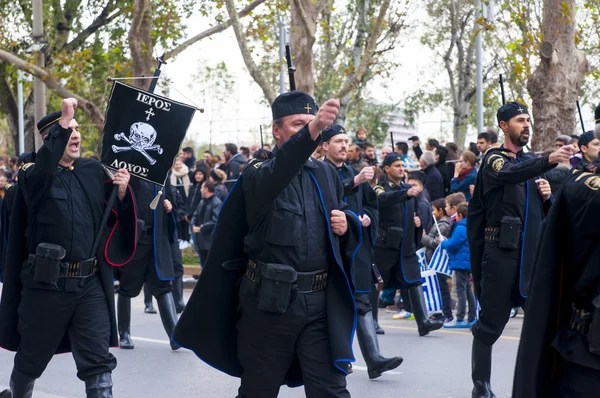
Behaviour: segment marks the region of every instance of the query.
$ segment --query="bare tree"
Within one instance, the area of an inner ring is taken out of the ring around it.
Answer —
[[[576,124],[576,102],[578,98],[582,80],[588,68],[588,64],[584,53],[577,49],[575,44],[576,22],[576,9],[575,0],[544,0],[544,5],[542,25],[542,32],[544,39],[541,49],[541,60],[536,70],[528,81],[527,88],[533,101],[532,107],[535,118],[535,133],[533,143],[533,150],[542,151],[552,148],[556,137],[561,134],[574,134]]]

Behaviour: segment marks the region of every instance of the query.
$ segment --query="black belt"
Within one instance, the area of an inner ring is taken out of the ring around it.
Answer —
[[[298,293],[308,293],[320,291],[325,289],[327,285],[328,270],[319,270],[312,272],[297,272],[297,276],[296,285],[298,289]],[[258,278],[260,268],[266,264],[250,259],[244,275],[249,279],[255,283]]]
[[[592,319],[593,312],[586,310],[578,308],[572,303],[572,308],[571,319],[569,324],[569,328],[579,333],[586,335],[588,334]]]
[[[484,237],[485,241],[494,241],[499,240],[500,230],[500,228],[492,227],[486,227]]]
[[[73,263],[61,263],[59,278],[87,278],[93,275],[97,272],[97,259],[93,258]],[[28,258],[28,262],[33,265],[35,264],[36,255],[30,254]]]

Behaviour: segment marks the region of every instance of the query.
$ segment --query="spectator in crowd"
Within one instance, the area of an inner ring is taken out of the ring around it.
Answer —
[[[490,138],[491,147],[499,147],[500,145],[498,142],[498,133],[496,129],[492,127],[489,127],[486,131],[488,134]]]
[[[461,192],[457,192],[459,193],[454,193],[447,196],[445,200],[446,202],[446,208],[445,208],[447,216],[449,217],[451,222],[451,227],[457,218],[457,206],[462,203],[466,203],[466,196]]]
[[[420,163],[421,169],[426,175],[425,186],[430,194],[431,200],[435,200],[444,197],[444,193],[443,178],[439,171],[435,167],[435,154],[430,151],[425,151],[420,159]]]
[[[408,155],[409,148],[407,143],[403,142],[397,142],[396,144],[397,154],[398,152],[401,156],[404,163],[404,167],[407,168],[414,168],[414,164],[413,163],[410,159]]]
[[[456,287],[456,291],[458,300],[456,318],[454,321],[449,322],[444,325],[445,328],[470,328],[475,321],[476,317],[476,306],[475,299],[470,280],[470,257],[469,248],[466,230],[466,223],[468,207],[468,203],[461,203],[456,208],[457,213],[456,224],[452,230],[451,236],[446,240],[442,237],[437,238],[442,248],[448,252],[449,256],[449,267],[453,272],[453,281]],[[468,320],[464,321],[467,301],[468,303]]]
[[[381,149],[380,156],[380,163],[382,168],[383,166],[383,162],[386,156],[392,152],[393,152],[393,148],[389,146],[385,146]]]
[[[189,190],[187,203],[186,204],[186,215],[185,219],[189,224],[193,215],[197,208],[202,197],[201,191],[202,185],[207,179],[207,170],[203,168],[197,168],[193,175],[192,184]]]
[[[268,151],[272,151],[272,148],[270,144],[264,144],[263,148]]]
[[[222,171],[226,172],[226,162],[225,158],[220,158],[222,157],[218,155],[214,155],[213,157],[214,167],[216,169],[222,170]]]
[[[477,143],[473,142],[470,142],[469,144],[469,148],[468,150],[475,154],[477,156],[479,156],[479,151],[477,147]]]
[[[557,149],[563,146],[568,145],[570,144],[571,138],[570,136],[566,135],[561,135],[557,137],[555,141],[555,148]]]
[[[594,161],[598,159],[600,148],[600,140],[594,136],[594,131],[588,131],[580,136],[578,143],[581,153],[581,158],[574,161],[572,160],[573,167],[581,169],[589,169]]]
[[[6,165],[5,164],[5,159],[4,157],[0,157],[0,171],[6,171],[7,169]]]
[[[245,159],[246,161],[250,159],[250,150],[248,147],[242,146],[239,149],[239,151]]]
[[[479,160],[475,154],[469,151],[465,151],[461,156],[461,161],[457,162],[455,167],[454,178],[451,180],[450,193],[462,192],[465,196],[467,202],[471,200],[470,185],[476,184],[477,172],[476,165],[478,164]]]
[[[314,159],[318,161],[322,161],[325,159],[324,152],[322,148],[322,145],[318,145],[317,147],[311,156]]]
[[[253,144],[251,144],[249,149],[250,151],[250,155],[253,159],[254,158],[254,154],[261,148],[259,144],[255,143]]]
[[[441,175],[443,180],[444,191],[444,195],[447,195],[449,192],[451,177],[449,173],[448,164],[446,161],[448,153],[448,151],[446,147],[440,145],[437,149],[435,153],[435,166]]]
[[[179,191],[184,201],[187,201],[189,190],[191,183],[189,176],[189,170],[187,166],[183,163],[182,159],[178,157],[175,161],[171,170],[170,177],[170,184]]]
[[[477,140],[477,149],[479,153],[481,158],[482,158],[486,155],[488,151],[492,146],[490,135],[488,132],[483,132],[478,135]]]
[[[366,129],[362,127],[359,127],[356,132],[356,134],[352,141],[353,144],[356,144],[362,147],[362,146],[368,142],[368,133]]]
[[[428,190],[424,187],[425,179],[425,175],[422,171],[416,170],[408,173],[408,185],[418,188],[420,192],[415,198],[415,213],[414,217],[415,225],[415,243],[418,250],[421,246],[421,240],[424,233],[428,231],[433,223],[430,200]]]
[[[211,243],[211,235],[215,225],[222,202],[215,193],[215,184],[209,181],[205,181],[202,185],[201,190],[202,198],[192,217],[192,227],[194,247],[199,256],[199,263],[202,267],[205,263]]]
[[[426,235],[422,238],[421,242],[426,251],[426,259],[429,264],[434,252],[439,245],[438,237],[441,235],[444,239],[450,237],[450,220],[446,213],[446,202],[443,197],[432,202],[432,213],[437,223],[437,227],[433,224]],[[448,275],[437,273],[437,278],[439,283],[442,302],[442,314],[432,314],[431,318],[435,320],[440,320],[446,323],[454,320],[452,310],[451,295],[449,283],[451,279]]]
[[[226,160],[226,170],[227,178],[228,182],[224,182],[229,191],[233,187],[241,172],[242,167],[246,162],[246,160],[242,154],[238,152],[238,149],[236,145],[232,143],[225,143],[225,151],[223,152],[223,156]]]
[[[214,157],[211,151],[206,150],[206,151],[203,152],[203,160],[206,164],[211,166],[211,168],[214,167]]]
[[[219,169],[215,169],[210,172],[209,177],[209,181],[215,184],[215,193],[218,198],[223,202],[227,196],[229,191],[224,183],[226,176],[225,172]]]
[[[368,142],[367,142],[362,145],[362,148],[364,152],[364,160],[367,162],[369,166],[376,166],[378,165],[378,161],[376,156],[375,149],[374,145]]]
[[[418,160],[420,160],[421,155],[422,157],[423,152],[420,146],[420,142],[419,137],[415,135],[416,136],[413,136],[408,139],[410,145],[410,143],[412,143],[413,151],[414,152],[417,159]]]
[[[579,151],[579,144],[578,146],[579,136],[577,135],[573,135],[569,136],[571,137],[570,145],[571,145],[575,148],[575,152],[578,153]]]
[[[18,171],[18,157],[16,156],[11,156],[9,159],[9,169],[14,172]]]
[[[5,199],[4,198],[5,193],[4,188],[8,180],[4,174],[0,174],[0,199]],[[0,200],[0,204],[1,204],[1,200]]]
[[[194,155],[194,150],[192,147],[188,146],[183,148],[181,152],[180,157],[185,165],[187,166],[190,172],[193,172],[195,166],[196,160],[195,156]]]
[[[435,139],[428,139],[425,145],[426,152],[427,151],[435,152],[435,151],[440,145],[439,141]]]
[[[348,148],[348,157],[347,164],[357,169],[361,169],[369,164],[363,160],[361,147],[356,144],[351,144]]]

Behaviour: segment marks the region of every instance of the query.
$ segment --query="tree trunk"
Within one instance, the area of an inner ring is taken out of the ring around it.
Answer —
[[[151,36],[152,30],[152,0],[135,0],[135,8],[130,29],[128,36],[129,44],[132,60],[132,73],[133,77],[149,77],[153,76],[152,70],[155,65],[155,61],[153,55],[153,45]],[[133,86],[143,89],[148,89],[152,79],[138,79],[131,82]]]
[[[315,82],[314,73],[314,61],[313,46],[315,42],[315,38],[316,24],[323,6],[326,2],[322,0],[290,0],[291,20],[290,39],[294,65],[297,71],[295,75],[296,85],[297,90],[305,92],[314,97]]]
[[[553,149],[556,136],[563,134],[574,134],[576,126],[576,104],[579,94],[581,81],[588,67],[587,61],[584,54],[575,47],[576,9],[575,0],[545,0],[542,25],[542,30],[544,41],[541,51],[541,60],[536,70],[528,82],[527,89],[533,101],[532,112],[535,123],[535,131],[532,144],[534,151],[543,151]]]
[[[463,96],[459,102],[458,108],[454,110],[453,123],[453,138],[454,142],[458,147],[459,149],[464,148],[466,135],[467,131],[467,122],[471,106],[470,101]]]

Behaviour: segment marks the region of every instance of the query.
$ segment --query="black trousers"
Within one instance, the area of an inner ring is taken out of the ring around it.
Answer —
[[[466,307],[468,302],[468,321],[471,322],[475,320],[476,316],[476,304],[474,295],[470,280],[470,272],[466,270],[455,270],[453,275],[456,286],[458,303],[457,304],[457,321],[463,321],[466,313]]]
[[[453,318],[451,302],[451,294],[450,287],[448,283],[449,276],[441,273],[436,273],[438,280],[440,289],[440,293],[442,301],[442,313],[445,318],[449,320]]]
[[[552,389],[557,393],[552,397],[557,398],[585,398],[598,396],[600,389],[600,371],[573,363],[561,359],[559,366],[559,372],[556,382],[556,388]]]
[[[18,325],[21,341],[14,359],[15,369],[31,378],[39,378],[42,374],[64,336],[68,334],[74,359],[78,370],[77,377],[83,380],[95,375],[110,372],[115,369],[117,362],[115,357],[109,353],[110,325],[110,318],[107,300],[98,275],[88,278],[80,291],[74,292],[55,291],[23,288],[18,312],[19,318]]]
[[[267,313],[258,308],[256,294],[252,292],[253,282],[243,276],[239,293],[240,297],[238,328],[238,357],[244,369],[239,390],[239,398],[270,398],[277,397],[285,377],[296,356],[301,366],[306,398],[351,397],[346,388],[346,375],[334,366],[330,347],[326,313],[326,296],[324,291],[298,295],[291,303],[285,314]]]
[[[521,250],[509,250],[499,248],[498,242],[485,242],[482,263],[482,278],[480,283],[481,295],[479,299],[480,310],[479,320],[472,326],[472,332],[475,338],[487,345],[493,345],[501,335],[509,319],[511,310],[520,300],[519,288],[520,258]]]
[[[171,280],[160,280],[155,267],[154,248],[153,244],[148,244],[139,242],[137,246],[136,252],[131,262],[121,267],[115,267],[115,275],[119,282],[119,289],[118,293],[131,298],[139,295],[145,282],[153,296],[160,297],[168,293],[172,292]]]
[[[174,278],[179,278],[183,277],[184,272],[184,268],[182,262],[182,252],[179,246],[179,241],[174,241],[171,245],[171,250],[173,262],[174,274]]]
[[[369,293],[356,293],[355,296],[356,309],[358,315],[365,315],[369,312],[377,310],[378,309],[373,309],[372,304]]]

